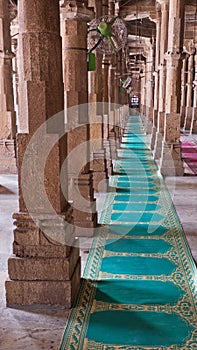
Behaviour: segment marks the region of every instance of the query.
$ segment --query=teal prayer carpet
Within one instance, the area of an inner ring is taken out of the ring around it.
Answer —
[[[79,290],[78,296],[71,314],[59,350],[158,350],[197,349],[197,272],[184,233],[172,203],[171,198],[159,173],[151,152],[146,143],[146,139],[140,117],[136,115],[129,118],[118,154],[118,158],[114,165],[114,174],[110,180],[110,189],[106,199],[100,220],[101,227],[95,235]]]

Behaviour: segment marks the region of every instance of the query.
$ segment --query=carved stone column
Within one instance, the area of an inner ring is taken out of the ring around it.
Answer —
[[[186,54],[185,53],[185,57],[183,59],[182,73],[181,80],[181,126],[183,129],[184,125],[185,119],[186,99],[186,91],[187,75],[186,71],[187,65],[187,60],[188,58]]]
[[[115,132],[115,136],[116,140],[119,140],[120,134],[120,108],[121,98],[120,93],[119,82],[121,77],[122,67],[122,50],[118,51],[115,57],[116,63],[115,79],[114,92],[115,111],[115,126],[114,130]]]
[[[124,130],[124,128],[125,126],[129,116],[129,94],[128,89],[123,89],[121,95],[120,118],[120,131],[122,137]],[[121,71],[122,75],[125,79],[128,77],[127,66],[127,53],[125,49],[122,49],[122,67]]]
[[[183,36],[184,26],[184,6],[185,4],[183,0],[175,0],[169,3],[168,50],[165,57],[167,63],[166,86],[166,96],[164,130],[164,138],[162,146],[162,154],[160,170],[163,175],[183,175],[184,171],[181,156],[180,129],[180,116],[181,94],[181,81],[182,59]]]
[[[116,68],[116,56],[114,55],[111,59],[110,65],[109,68],[109,138],[111,155],[112,159],[116,159],[116,138],[115,125],[116,127],[115,112],[116,108],[115,107],[115,87],[117,83]]]
[[[148,46],[147,57],[146,72],[147,70],[146,76],[147,74],[146,83],[146,116],[147,120],[146,131],[149,135],[150,134],[152,129],[153,115],[153,103],[154,99],[153,77],[153,67],[154,61],[153,63],[154,58],[153,53],[154,48],[153,45],[154,45],[150,39],[150,42]]]
[[[190,132],[196,134],[197,132],[197,50],[194,57],[195,67],[195,75],[193,85],[194,83],[194,88],[193,101],[193,105],[192,120]]]
[[[97,225],[96,202],[94,198],[93,183],[93,174],[90,170],[90,127],[88,105],[88,82],[87,59],[87,21],[91,19],[92,12],[86,8],[82,1],[64,1],[61,13],[63,22],[63,59],[64,81],[67,120],[68,160],[67,168],[69,180],[69,200],[73,201],[73,217],[77,236],[93,235],[93,228]]]
[[[188,76],[187,83],[187,87],[186,104],[185,115],[184,128],[185,130],[189,130],[191,129],[191,125],[193,108],[192,103],[193,105],[193,86],[194,68],[194,53],[196,52],[194,52],[190,54],[188,61],[188,71],[187,78]]]
[[[145,73],[141,79],[141,93],[140,108],[141,108],[140,110],[142,115],[145,115],[145,111],[146,91],[146,76]],[[146,68],[145,64],[142,65],[143,73],[146,69]]]
[[[108,90],[109,98],[109,136],[108,153],[110,157],[111,155],[111,159],[116,159],[117,155],[116,153],[117,145],[118,142],[116,138],[116,124],[117,126],[116,119],[117,115],[116,106],[117,86],[118,82],[117,71],[117,54],[113,54],[115,55],[111,55],[110,60],[108,80],[109,92]],[[115,5],[114,1],[109,0],[109,5],[108,12],[109,10],[109,15],[115,16]],[[110,163],[110,167],[108,169],[109,173],[112,172],[112,163]]]
[[[110,100],[109,93],[110,89],[109,82],[109,77],[110,61],[110,57],[104,54],[102,67],[103,69],[103,120],[104,121],[103,126],[103,145],[105,150],[107,173],[107,175],[112,174],[112,163],[109,136],[110,131],[111,127],[110,122],[110,109],[109,104]]]
[[[72,221],[72,211],[62,192],[61,185],[64,185],[64,191],[67,191],[67,184],[60,181],[60,172],[67,154],[66,140],[64,135],[63,100],[62,57],[61,40],[59,30],[60,25],[59,16],[59,1],[34,0],[34,7],[31,0],[19,0],[19,55],[20,59],[19,80],[19,133],[17,137],[19,180],[19,212],[14,214],[16,228],[14,232],[13,256],[9,258],[8,267],[9,279],[6,283],[6,297],[8,306],[23,305],[52,305],[70,308],[79,286],[80,274],[80,261],[78,248],[74,248],[75,242]]]
[[[16,114],[16,123],[17,125],[18,107],[18,42],[17,38],[13,38],[12,41],[12,49],[15,56],[13,60],[13,89],[14,99],[14,103]]]
[[[154,103],[153,118],[153,122],[151,138],[151,142],[150,143],[152,151],[154,148],[156,136],[157,124],[158,113],[159,99],[159,74],[158,70],[160,59],[160,51],[161,31],[161,6],[157,2],[156,7],[156,16],[157,14],[156,23],[156,48],[155,61],[155,65],[154,80],[154,87],[155,85],[154,92]]]
[[[12,84],[12,59],[14,55],[11,51],[10,21],[10,14],[9,10],[8,1],[0,0],[0,66],[0,173],[17,173],[16,162],[15,147],[16,125],[16,115],[14,109],[13,82]]]
[[[108,114],[106,110],[107,108],[105,103],[106,99],[105,97],[107,86],[104,82],[105,77],[105,73],[103,69],[103,64],[105,68],[105,65],[103,59],[103,55],[97,48],[94,53],[96,54],[96,71],[89,72],[89,85],[91,93],[89,95],[89,102],[94,104],[91,104],[90,121],[90,135],[91,143],[90,150],[92,158],[90,168],[93,172],[93,186],[96,191],[107,191],[107,182],[108,174],[105,144],[107,130],[104,130],[107,128]],[[94,1],[94,7],[95,17],[98,18],[105,14],[108,9],[108,3],[105,1]]]
[[[158,120],[156,138],[154,152],[154,158],[158,160],[161,156],[162,145],[164,130],[164,123],[165,105],[166,83],[166,62],[164,56],[165,52],[167,51],[168,41],[168,31],[169,9],[169,0],[161,0],[157,1],[161,4],[161,30],[160,53],[160,63],[158,69],[159,67],[159,104],[158,109],[159,107]]]

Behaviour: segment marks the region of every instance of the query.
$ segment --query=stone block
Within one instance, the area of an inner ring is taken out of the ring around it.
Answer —
[[[40,258],[24,258],[16,257],[15,255],[11,256],[8,260],[8,271],[10,279],[14,280],[29,281],[34,281],[38,280],[43,281],[58,281],[69,280],[72,275],[78,260],[79,256],[79,252],[78,248],[72,248],[70,256],[65,258],[44,258],[46,259]]]
[[[69,256],[71,250],[71,246],[53,245],[42,246],[40,245],[37,246],[33,245],[34,246],[29,245],[25,246],[17,244],[14,241],[13,246],[13,253],[18,257],[39,258],[57,258],[62,257],[60,258],[65,258]],[[74,240],[73,245],[77,243]]]
[[[100,192],[107,192],[108,184],[106,176],[106,172],[96,172],[94,173],[93,182],[93,186],[95,191]]]
[[[5,284],[6,288],[6,298],[7,306],[13,307],[20,306],[51,306],[58,307],[71,308],[77,292],[79,288],[80,280],[80,274],[81,266],[80,259],[79,257],[77,265],[70,280],[58,281],[59,280],[51,281],[19,281],[15,280],[13,281],[8,279]]]
[[[40,232],[39,228],[31,229],[18,229],[18,228],[14,230],[14,240],[16,243],[16,244],[25,246],[26,245],[30,245],[35,246],[40,244]]]
[[[73,243],[75,237],[74,232],[74,228],[72,222],[72,209],[70,206],[66,212],[58,215],[46,214],[32,214],[34,219],[27,213],[20,212],[13,215],[14,220],[15,218],[14,225],[17,227],[14,231],[14,239],[16,244],[23,246],[34,246],[39,245],[43,246],[50,245],[57,245],[62,244],[71,246]]]
[[[174,143],[179,141],[180,139],[180,114],[176,113],[166,113],[165,118],[165,141],[168,143]]]
[[[16,174],[17,172],[17,168],[15,150],[15,141],[13,140],[0,140],[0,173],[5,174]]]

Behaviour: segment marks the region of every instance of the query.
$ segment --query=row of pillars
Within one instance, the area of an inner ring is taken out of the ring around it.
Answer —
[[[87,1],[62,1],[60,14],[59,1],[35,0],[33,6],[31,0],[20,0],[18,4],[18,22],[19,28],[17,62],[19,79],[18,84],[18,114],[16,131],[16,115],[14,111],[14,98],[12,80],[12,62],[9,9],[6,1],[0,0],[0,15],[2,40],[1,45],[0,99],[1,113],[0,138],[4,143],[13,142],[13,150],[17,149],[17,164],[19,179],[19,211],[13,215],[15,228],[14,233],[13,254],[8,261],[9,278],[6,282],[6,293],[7,305],[54,305],[70,308],[79,287],[80,275],[79,236],[92,236],[97,223],[97,216],[94,189],[99,190],[99,184],[105,184],[112,167],[111,159],[116,156],[116,148],[128,115],[128,106],[127,95],[122,95],[120,104],[120,95],[118,86],[119,72],[124,69],[122,62],[125,54],[121,53],[111,58],[97,54],[97,72],[87,72],[87,24],[96,12],[96,17],[109,13],[114,14],[114,2],[105,0],[94,3],[94,10],[87,7]]]
[[[151,148],[154,154],[154,158],[159,161],[160,171],[164,176],[171,175],[183,175],[184,171],[183,164],[181,157],[181,150],[180,133],[181,127],[192,132],[196,132],[197,111],[196,106],[197,102],[196,87],[196,58],[196,51],[192,46],[190,55],[183,52],[184,36],[185,1],[177,0],[173,1],[165,0],[158,0],[156,4],[156,47],[154,48],[153,43],[149,48],[149,54],[148,61],[152,62],[152,67],[148,68],[152,75],[152,85],[148,86],[145,80],[143,86],[145,90],[142,108],[142,112],[148,116],[148,119],[152,125],[151,136]],[[153,60],[153,52],[155,49],[155,60]]]
[[[181,108],[181,127],[184,129],[182,130],[189,131],[191,135],[193,133],[197,133],[197,49],[195,49],[192,41],[190,47],[190,52],[186,53],[183,59],[182,78],[182,85]]]

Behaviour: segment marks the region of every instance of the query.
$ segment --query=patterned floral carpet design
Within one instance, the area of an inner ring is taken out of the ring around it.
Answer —
[[[187,164],[191,170],[194,175],[197,175],[197,145],[193,143],[189,142],[182,142],[182,157],[183,159]]]
[[[156,350],[197,349],[197,272],[184,233],[163,180],[157,168],[147,143],[140,117],[136,115],[130,117],[124,132],[120,149],[118,151],[118,158],[114,164],[114,173],[110,181],[110,190],[106,199],[100,221],[101,226],[94,238],[76,302],[71,314],[59,350]]]

